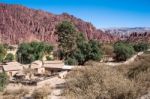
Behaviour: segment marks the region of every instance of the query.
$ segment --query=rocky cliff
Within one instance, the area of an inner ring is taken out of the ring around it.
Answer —
[[[39,10],[35,10],[27,8],[22,6],[16,5],[0,4],[0,42],[4,43],[17,44],[26,41],[28,42],[36,40],[40,41],[44,41],[52,43],[56,43],[57,36],[54,34],[56,25],[62,21],[65,20],[71,21],[77,28],[77,30],[84,33],[87,39],[96,39],[102,42],[112,42],[117,40],[117,38],[108,33],[105,33],[100,30],[98,30],[90,23],[84,21],[80,19],[66,13],[64,13],[60,15],[55,15],[51,13],[46,12]]]

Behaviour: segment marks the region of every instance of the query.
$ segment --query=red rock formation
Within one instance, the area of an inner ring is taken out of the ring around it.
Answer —
[[[16,5],[0,4],[0,40],[2,43],[6,43],[17,44],[24,41],[31,41],[35,40],[44,41],[52,43],[56,43],[57,36],[54,34],[55,28],[56,25],[62,21],[65,20],[71,21],[77,28],[78,31],[85,33],[86,38],[89,39],[96,39],[102,42],[110,42],[118,40],[113,36],[110,34],[105,33],[100,30],[98,30],[90,23],[84,21],[66,13],[60,15],[56,15],[49,13],[43,11],[30,9],[22,6]]]
[[[139,33],[135,32],[133,33],[131,33],[127,40],[128,41],[136,43],[137,42],[143,42],[150,43],[150,32]]]

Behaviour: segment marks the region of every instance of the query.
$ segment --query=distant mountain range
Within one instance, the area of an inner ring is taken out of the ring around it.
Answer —
[[[150,44],[150,27],[136,27],[134,28],[118,28],[104,29],[102,30],[106,33],[111,34],[115,36],[119,37],[120,40],[123,40],[131,42],[136,42],[134,43],[139,42],[149,42]]]
[[[137,33],[141,33],[150,32],[150,27],[136,27],[132,28],[116,28],[102,29],[106,32],[114,35],[118,35],[123,36],[121,35],[125,36],[128,36],[133,33],[136,32]]]

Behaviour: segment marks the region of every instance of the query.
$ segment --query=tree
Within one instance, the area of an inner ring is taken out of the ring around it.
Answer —
[[[0,45],[0,62],[2,62],[4,58],[7,53],[7,52],[5,48],[1,43]]]
[[[101,61],[100,60],[102,57],[102,52],[100,48],[100,43],[99,42],[94,40],[90,40],[89,43],[91,48],[91,52],[89,54],[90,59],[89,57],[89,59],[97,61]]]
[[[72,54],[68,57],[72,59],[69,59],[70,62],[71,61],[75,61],[71,63],[76,63],[76,64],[71,64],[73,65],[79,64],[77,65],[84,65],[85,62],[90,60],[99,61],[101,59],[102,55],[102,53],[99,42],[95,40],[91,40],[89,41],[85,40],[85,38],[83,34],[81,33],[79,33],[77,39],[77,46],[76,51],[75,49],[73,53],[72,51]],[[68,58],[67,60],[65,61],[68,61]],[[69,62],[65,62],[67,63]],[[78,62],[75,62],[76,61]]]
[[[20,44],[20,45],[17,52],[17,60],[21,63],[28,64],[36,60],[40,60],[42,59],[44,55],[49,54],[53,49],[53,47],[49,44],[41,42],[32,42],[30,43],[24,43]]]
[[[10,62],[14,60],[14,55],[12,53],[8,53],[6,56],[5,61],[6,61]]]
[[[142,51],[146,51],[148,49],[149,45],[146,43],[140,43],[136,44],[133,46],[135,51],[138,52]]]
[[[65,53],[65,58],[67,58],[72,51],[76,49],[76,34],[77,34],[74,26],[71,22],[65,21],[63,21],[63,22],[59,24],[56,28],[56,33],[58,36],[59,47],[62,51],[63,49],[64,55]]]
[[[0,73],[0,91],[4,91],[3,90],[8,83],[8,75],[7,77],[6,73]]]
[[[125,61],[129,58],[134,54],[134,49],[132,45],[124,42],[118,42],[114,44],[114,49],[115,57],[114,58],[118,61]]]

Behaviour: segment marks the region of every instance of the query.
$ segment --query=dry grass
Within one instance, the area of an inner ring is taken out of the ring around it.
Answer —
[[[48,95],[51,93],[51,89],[50,85],[46,85],[44,86],[43,86],[40,88],[35,89],[32,94],[33,99],[47,99]]]
[[[5,90],[3,93],[2,97],[4,98],[2,99],[19,99],[24,96],[28,94],[29,92],[29,90],[25,88],[21,88],[19,89],[12,90],[14,89],[11,90],[9,89],[10,90]]]
[[[67,81],[65,93],[68,99],[134,99],[137,97],[136,88],[136,87],[133,81],[131,81],[128,79],[124,77],[124,76],[114,69],[107,66],[91,66],[83,69],[77,70],[72,71],[69,75],[68,77],[68,81]]]
[[[124,75],[130,79],[130,80],[134,80],[136,84],[137,87],[138,85],[139,89],[138,89],[139,91],[138,92],[142,94],[144,94],[148,93],[149,90],[150,92],[150,54],[145,54],[143,55],[138,57],[135,62],[129,65],[121,66],[117,67],[117,71],[118,70],[124,74],[122,75]]]
[[[150,52],[148,55],[148,53],[138,57],[135,62],[129,65],[118,66],[116,67],[100,66],[99,63],[93,62],[91,61],[86,64],[91,66],[86,67],[83,69],[78,69],[71,72],[70,73],[67,78],[67,82],[66,86],[65,95],[66,95],[68,99],[136,99],[148,93],[149,90],[150,92]]]

